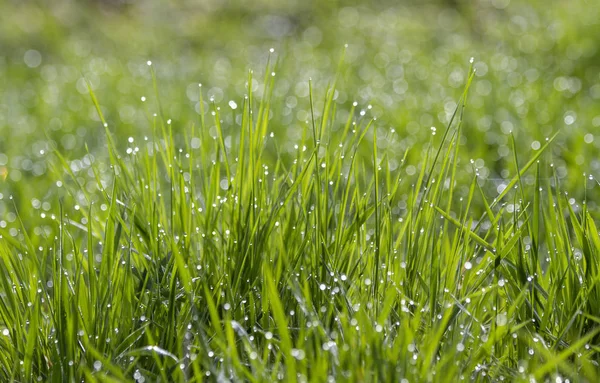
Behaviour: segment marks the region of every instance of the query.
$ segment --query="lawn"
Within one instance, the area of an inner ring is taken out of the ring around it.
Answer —
[[[441,0],[423,2],[293,1],[58,1],[50,3],[0,0],[0,381],[152,382],[156,381],[441,382],[450,381],[595,382],[600,379],[600,112],[600,6],[593,1]]]

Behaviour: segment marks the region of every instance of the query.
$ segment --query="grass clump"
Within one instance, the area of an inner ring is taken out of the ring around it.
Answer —
[[[74,172],[72,161],[56,150],[54,164],[62,195],[61,204],[45,231],[35,234],[24,220],[18,228],[2,229],[0,307],[0,378],[4,381],[56,380],[117,381],[443,381],[456,379],[474,381],[522,381],[597,380],[600,300],[598,263],[600,236],[585,200],[579,205],[562,190],[548,151],[555,134],[526,162],[514,155],[515,176],[492,196],[476,173],[464,189],[458,186],[463,115],[474,70],[445,130],[432,136],[430,148],[416,161],[381,145],[398,138],[352,107],[342,120],[335,100],[337,77],[319,102],[310,85],[309,116],[293,153],[283,152],[270,126],[275,68],[267,64],[261,97],[255,100],[250,73],[246,97],[231,107],[232,125],[224,125],[221,115],[227,112],[211,99],[198,120],[187,125],[166,119],[158,105],[145,138],[130,137],[123,152],[90,87],[90,93],[106,132],[109,163],[88,158],[87,173]],[[204,107],[202,87],[199,106]],[[407,165],[417,170],[407,174]]]

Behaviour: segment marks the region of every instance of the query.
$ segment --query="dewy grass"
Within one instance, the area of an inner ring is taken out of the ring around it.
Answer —
[[[348,119],[339,120],[334,102],[335,80],[321,104],[310,86],[311,120],[302,126],[302,138],[293,157],[282,153],[269,128],[275,68],[267,65],[261,100],[252,98],[252,73],[248,74],[248,96],[239,102],[240,125],[223,126],[220,116],[224,112],[213,102],[190,127],[164,119],[162,112],[151,118],[152,131],[143,140],[131,137],[126,155],[121,153],[97,101],[90,87],[90,94],[105,127],[110,165],[94,161],[88,174],[98,186],[91,191],[71,169],[67,158],[55,151],[56,174],[67,193],[49,236],[31,235],[26,221],[13,233],[1,228],[0,380],[5,381],[287,381],[385,381],[408,382],[461,380],[472,381],[597,381],[600,337],[599,233],[585,202],[577,212],[560,186],[553,167],[543,162],[553,137],[523,166],[515,154],[516,175],[497,196],[487,195],[475,175],[463,197],[456,192],[460,134],[471,75],[451,121],[420,163],[415,178],[403,179],[406,154],[380,148],[377,121],[360,118],[352,107]],[[520,178],[533,170],[536,184],[528,187]],[[392,171],[390,160],[401,160]]]

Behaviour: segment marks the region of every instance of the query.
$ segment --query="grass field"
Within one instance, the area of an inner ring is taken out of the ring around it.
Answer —
[[[592,1],[550,2],[504,0],[404,2],[244,2],[154,2],[59,1],[48,4],[0,0],[0,381],[157,381],[442,382],[449,381],[596,382],[600,377],[600,159],[600,50],[600,7]]]

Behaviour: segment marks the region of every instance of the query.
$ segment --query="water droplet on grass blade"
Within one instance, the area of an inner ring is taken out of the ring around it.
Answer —
[[[496,324],[499,326],[504,326],[506,325],[508,321],[507,314],[505,313],[501,313],[497,315],[496,320]]]

